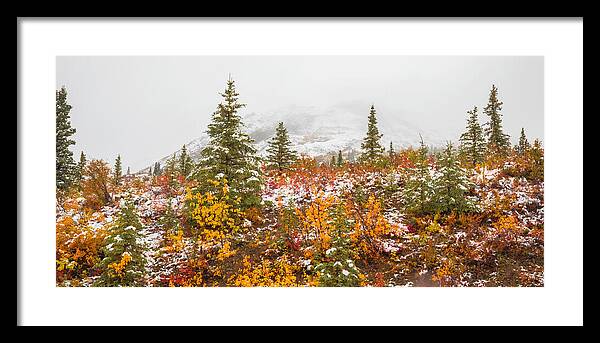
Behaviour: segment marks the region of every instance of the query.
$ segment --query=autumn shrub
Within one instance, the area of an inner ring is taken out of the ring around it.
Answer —
[[[279,250],[294,253],[300,250],[302,242],[302,232],[300,220],[297,214],[295,206],[292,202],[284,206],[279,198],[277,212],[277,222],[276,226],[277,230],[277,234],[276,243]]]
[[[234,199],[230,197],[227,180],[223,179],[221,182],[217,181],[212,181],[215,191],[210,191],[206,193],[187,191],[186,196],[186,204],[189,216],[196,230],[198,237],[208,231],[213,231],[216,233],[206,233],[209,235],[218,235],[216,232],[223,234],[231,233],[239,231],[241,227],[242,212],[239,207],[240,204],[239,199]]]
[[[261,208],[257,207],[254,206],[249,208],[244,211],[243,212],[243,218],[247,220],[253,225],[260,225],[264,224],[265,219],[262,211]]]
[[[369,260],[373,260],[381,257],[383,253],[383,246],[381,243],[381,238],[389,233],[392,228],[390,224],[383,215],[382,207],[380,201],[376,200],[374,195],[370,195],[365,204],[358,202],[353,202],[349,214],[354,220],[354,226],[353,231],[350,235],[352,243],[362,258]]]
[[[486,215],[492,220],[497,220],[503,216],[509,213],[513,210],[516,198],[516,196],[514,193],[504,194],[500,193],[495,188],[486,192],[482,192],[480,196],[484,199],[481,203]]]
[[[107,163],[101,160],[91,160],[86,166],[84,172],[83,179],[81,184],[82,188],[83,196],[86,200],[86,205],[91,208],[98,209],[101,207],[110,203],[112,199],[111,194],[112,181],[111,174],[111,170]]]
[[[315,249],[317,254],[321,254],[331,247],[331,232],[334,228],[331,212],[332,208],[338,199],[332,195],[327,195],[322,191],[318,191],[314,197],[314,200],[308,204],[304,210],[297,208],[296,214],[300,220],[302,231],[303,240],[310,242]]]
[[[254,263],[248,256],[245,256],[242,262],[242,267],[237,274],[230,277],[229,284],[233,286],[252,287],[290,287],[299,285],[298,274],[302,273],[299,267],[291,263],[290,259],[284,255],[272,261],[270,259],[264,258]]]
[[[205,285],[205,282],[202,271],[205,265],[204,261],[200,261],[195,259],[191,259],[186,261],[175,269],[171,274],[162,276],[160,282],[160,286],[177,287],[201,287]]]
[[[105,227],[95,228],[87,225],[90,214],[83,214],[77,223],[68,215],[57,220],[56,229],[56,263],[57,281],[60,282],[64,280],[78,280],[95,274],[95,265],[100,261],[103,242],[107,233]]]
[[[441,286],[454,286],[460,283],[462,273],[465,271],[465,267],[456,256],[450,256],[448,257],[442,257],[440,265],[432,276],[432,281],[438,281]]]
[[[502,175],[512,177],[522,177],[530,181],[536,182],[543,181],[544,177],[543,149],[539,146],[527,150],[527,151],[522,154],[513,154],[503,166],[502,164]]]

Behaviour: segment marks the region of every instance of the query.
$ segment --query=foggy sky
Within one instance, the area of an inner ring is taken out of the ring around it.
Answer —
[[[121,155],[124,173],[129,167],[134,172],[173,152],[205,131],[210,118],[221,98],[218,93],[223,91],[229,74],[235,79],[241,102],[248,104],[242,111],[259,113],[293,105],[327,107],[350,103],[364,109],[366,118],[370,104],[374,103],[379,117],[397,116],[418,126],[432,129],[444,139],[456,141],[464,129],[467,117],[466,111],[476,105],[480,110],[480,123],[488,121],[483,113],[492,83],[498,87],[500,100],[504,102],[502,113],[505,132],[509,134],[514,145],[523,126],[530,141],[536,138],[543,139],[543,57],[431,56],[195,56],[177,57],[165,56],[91,57],[57,57],[56,87],[66,86],[68,93],[68,102],[72,105],[71,124],[77,131],[74,137],[77,144],[71,148],[77,161],[82,150],[90,158],[101,158],[113,165],[117,154]]]

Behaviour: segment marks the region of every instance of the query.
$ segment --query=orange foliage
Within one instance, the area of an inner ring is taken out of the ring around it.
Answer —
[[[331,232],[334,228],[330,212],[332,207],[337,200],[334,196],[329,195],[325,196],[324,192],[319,191],[315,197],[314,201],[310,203],[304,211],[296,208],[296,214],[300,220],[303,230],[303,234],[306,240],[313,241],[317,251],[321,253],[330,248],[331,244]]]
[[[110,168],[107,163],[101,160],[92,160],[86,165],[82,185],[83,196],[86,200],[86,205],[91,208],[98,209],[111,201],[110,191],[111,183]]]
[[[364,207],[354,202],[349,214],[355,220],[354,230],[350,236],[359,253],[369,258],[379,258],[383,252],[383,248],[381,244],[380,239],[391,231],[392,227],[387,220],[383,217],[383,213],[380,201],[376,200],[374,195],[372,193]]]
[[[85,213],[76,224],[72,217],[66,216],[57,220],[56,229],[56,255],[57,279],[61,280],[89,276],[94,272],[94,267],[100,260],[100,251],[107,233],[105,228],[95,229],[87,225],[90,215]]]

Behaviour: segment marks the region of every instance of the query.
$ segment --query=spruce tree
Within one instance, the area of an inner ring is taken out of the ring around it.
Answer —
[[[331,167],[335,167],[336,165],[336,156],[334,155],[333,154],[331,158],[330,165]]]
[[[122,172],[121,159],[119,154],[115,162],[113,178],[114,184],[117,185],[120,183],[122,175]]]
[[[87,162],[86,157],[86,156],[83,151],[82,151],[80,155],[80,159],[78,164],[77,165],[77,172],[78,180],[79,184],[82,180],[85,172],[85,167]]]
[[[510,145],[509,135],[503,133],[502,126],[502,116],[500,112],[502,109],[503,102],[499,101],[498,96],[498,89],[493,85],[492,85],[487,106],[484,108],[484,112],[489,118],[485,131],[487,138],[487,145],[488,151],[492,154],[506,155],[506,154]]]
[[[379,133],[377,126],[376,111],[373,104],[370,110],[370,113],[368,119],[368,123],[367,134],[363,141],[361,145],[363,152],[360,158],[361,162],[368,162],[370,163],[378,161],[382,156],[384,149],[380,144],[379,141],[383,135]]]
[[[72,151],[68,148],[76,143],[71,137],[77,130],[71,127],[70,118],[70,111],[72,106],[67,103],[67,92],[64,86],[56,92],[56,187],[60,190],[64,190],[68,188],[73,184],[74,180],[77,176],[77,171]]]
[[[178,170],[179,174],[186,178],[190,175],[191,172],[193,167],[193,163],[191,157],[187,154],[187,150],[185,145],[183,145],[179,158],[178,165]],[[155,170],[156,172],[156,168],[155,166]]]
[[[143,286],[145,273],[145,259],[143,255],[144,246],[139,243],[140,236],[139,231],[142,227],[133,205],[130,201],[126,201],[120,212],[119,216],[115,224],[110,230],[109,234],[105,240],[105,246],[103,247],[104,257],[99,266],[102,271],[101,275],[94,283],[95,286]]]
[[[156,176],[160,176],[162,173],[161,165],[160,162],[156,162],[154,166],[154,175]]]
[[[337,162],[337,166],[340,167],[343,165],[343,161],[342,152],[340,149],[338,152]]]
[[[268,142],[267,153],[268,153],[267,160],[270,166],[276,168],[281,171],[290,167],[298,158],[296,152],[291,149],[291,142],[289,139],[288,133],[283,122],[279,122],[276,131],[275,136]]]
[[[402,194],[402,198],[407,212],[415,214],[421,214],[433,211],[432,205],[434,192],[433,180],[430,171],[428,157],[428,148],[424,144],[421,137],[421,143],[419,148],[412,157],[412,162],[414,166],[410,169]]]
[[[531,168],[530,179],[538,181],[544,181],[544,150],[541,143],[540,139],[535,139],[533,144],[531,148],[529,149],[528,154],[531,161]]]
[[[517,149],[518,154],[522,155],[526,153],[529,150],[530,146],[525,134],[524,128],[522,128],[521,131],[519,142]]]
[[[389,150],[389,156],[390,160],[394,157],[395,153],[393,147],[392,141],[390,141]]]
[[[353,259],[352,246],[352,239],[345,234],[336,232],[338,230],[333,230],[332,235],[331,244],[332,248],[327,250],[320,262],[316,264],[314,269],[319,275],[319,287],[353,287],[360,286],[360,280],[359,275],[361,274]]]
[[[167,159],[164,170],[165,174],[168,178],[170,184],[173,185],[173,183],[177,175],[177,160],[175,152],[171,158]]]
[[[452,144],[448,142],[445,150],[439,155],[437,164],[438,168],[436,177],[434,183],[435,205],[437,211],[447,213],[451,211],[464,212],[473,209],[473,202],[465,194],[471,186],[471,184],[466,175],[465,171],[460,167],[460,163],[456,156],[455,150]]]
[[[130,175],[130,168],[128,165],[127,171],[127,175]]]
[[[485,153],[486,146],[485,139],[482,128],[478,121],[477,106],[474,106],[473,110],[467,111],[468,115],[466,131],[460,136],[460,155],[472,165],[483,162]]]
[[[243,209],[260,205],[261,200],[260,191],[262,183],[259,165],[259,159],[256,155],[257,151],[253,144],[254,142],[247,133],[242,130],[244,126],[238,111],[246,105],[238,101],[238,94],[235,87],[235,82],[230,78],[227,82],[227,87],[221,95],[223,99],[212,116],[212,121],[208,126],[209,143],[201,152],[201,158],[197,176],[202,186],[210,188],[209,180],[226,178],[230,189],[231,198],[239,197]]]

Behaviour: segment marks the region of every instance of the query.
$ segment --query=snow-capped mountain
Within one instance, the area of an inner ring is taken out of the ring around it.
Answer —
[[[262,113],[251,112],[242,114],[246,132],[254,139],[258,152],[262,156],[266,155],[267,142],[274,136],[276,124],[283,121],[295,150],[300,154],[316,157],[330,156],[341,150],[346,158],[351,160],[359,154],[362,140],[366,133],[369,108],[359,112],[349,107],[342,106],[327,108],[322,108],[303,106],[292,106]],[[435,132],[420,128],[400,117],[388,114],[382,115],[378,114],[378,127],[382,136],[381,143],[388,150],[390,140],[395,148],[413,146],[418,146],[421,134],[426,145],[431,146],[438,146],[444,143]],[[203,132],[201,136],[187,143],[186,147],[192,158],[197,160],[201,150],[209,141],[207,134]],[[159,160],[162,167],[172,154]]]

